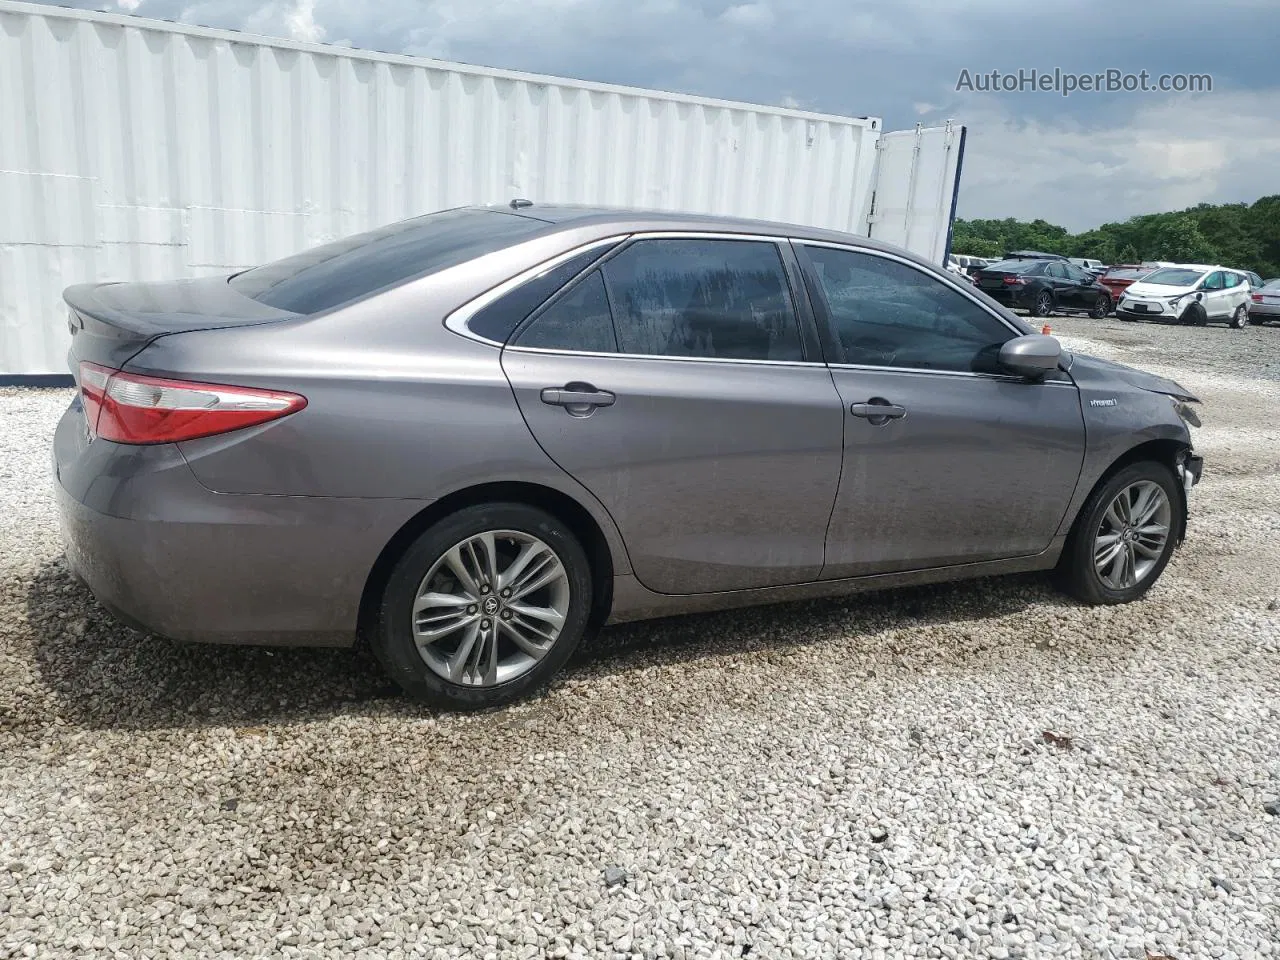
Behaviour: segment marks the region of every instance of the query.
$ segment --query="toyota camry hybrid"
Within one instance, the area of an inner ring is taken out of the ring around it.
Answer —
[[[584,638],[607,622],[985,575],[1051,569],[1072,595],[1094,605],[1134,601],[1153,585],[1184,536],[1188,495],[1202,472],[1187,424],[1198,424],[1191,394],[1170,380],[1066,351],[967,283],[904,251],[845,233],[725,218],[513,203],[435,212],[225,277],[73,286],[65,292],[78,392],[57,428],[52,458],[68,561],[106,608],[137,628],[185,641],[347,646],[363,635],[389,674],[409,693],[441,708],[502,704],[549,680]]]

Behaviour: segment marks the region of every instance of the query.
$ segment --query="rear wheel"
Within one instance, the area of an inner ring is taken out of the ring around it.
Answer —
[[[1230,326],[1235,329],[1242,329],[1249,325],[1249,315],[1246,305],[1239,305],[1231,317]]]
[[[1104,294],[1099,296],[1090,312],[1090,316],[1096,319],[1105,319],[1111,310],[1111,299]]]
[[[570,657],[586,630],[592,595],[591,572],[585,551],[564,523],[544,511],[518,503],[495,503],[468,507],[434,525],[418,538],[395,565],[386,585],[371,646],[387,673],[410,695],[441,709],[478,709],[506,704],[546,682]]]
[[[1053,307],[1053,298],[1051,293],[1046,290],[1042,290],[1036,296],[1033,302],[1032,312],[1035,317],[1047,317],[1051,315]]]
[[[1102,483],[1091,495],[1081,511],[1057,569],[1065,591],[1085,602],[1094,605],[1128,603],[1143,596],[1163,572],[1181,535],[1183,520],[1176,477],[1167,465],[1154,461],[1144,461],[1124,468]]]

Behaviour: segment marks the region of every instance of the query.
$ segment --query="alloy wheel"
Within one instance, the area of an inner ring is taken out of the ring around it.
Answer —
[[[1091,311],[1091,316],[1096,319],[1103,319],[1109,314],[1111,307],[1111,302],[1108,296],[1100,295]]]
[[[1050,315],[1052,304],[1052,297],[1046,290],[1037,295],[1034,306],[1034,315],[1038,317],[1046,317]]]
[[[563,561],[547,543],[531,534],[512,530],[494,530],[476,534],[454,545],[432,565],[418,587],[412,611],[412,635],[420,657],[435,674],[452,683],[474,687],[491,687],[513,680],[530,671],[554,647],[568,615],[571,596],[569,579]]]
[[[1111,590],[1126,590],[1140,583],[1159,563],[1165,551],[1171,528],[1172,510],[1168,495],[1160,484],[1150,480],[1141,480],[1126,487],[1117,494],[1105,512],[1095,535],[1093,556],[1095,569],[1102,583]]]

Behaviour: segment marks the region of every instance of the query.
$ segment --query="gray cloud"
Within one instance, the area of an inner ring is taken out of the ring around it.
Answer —
[[[1223,0],[1208,20],[1229,26],[1230,42],[1204,42],[1205,7],[1194,0],[1118,3],[1113,0],[1086,0],[1047,10],[1019,0],[895,0],[378,0],[115,0],[82,2],[77,6],[110,9],[130,8],[137,14],[536,72],[857,115],[883,116],[889,129],[955,116],[971,128],[960,212],[968,216],[1042,216],[1075,228],[1186,203],[1246,199],[1279,191],[1271,132],[1280,129],[1280,82],[1274,77],[1273,32],[1248,29],[1273,17],[1273,0]],[[1082,74],[1107,70],[1211,73],[1215,92],[1197,97],[1149,94],[959,94],[954,86],[962,68],[975,72],[1057,68]]]

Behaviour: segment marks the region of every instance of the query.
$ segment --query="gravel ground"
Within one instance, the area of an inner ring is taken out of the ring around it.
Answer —
[[[435,716],[395,696],[365,655],[351,652],[196,648],[140,636],[112,622],[64,570],[48,497],[47,443],[68,392],[0,390],[0,957],[322,956],[561,957],[1280,957],[1280,811],[1265,808],[1280,799],[1280,329],[1184,329],[1054,318],[1068,344],[1176,376],[1205,399],[1197,442],[1208,459],[1187,544],[1147,600],[1124,608],[1086,609],[1059,596],[1039,576],[985,581],[610,629],[545,696],[501,713]]]

